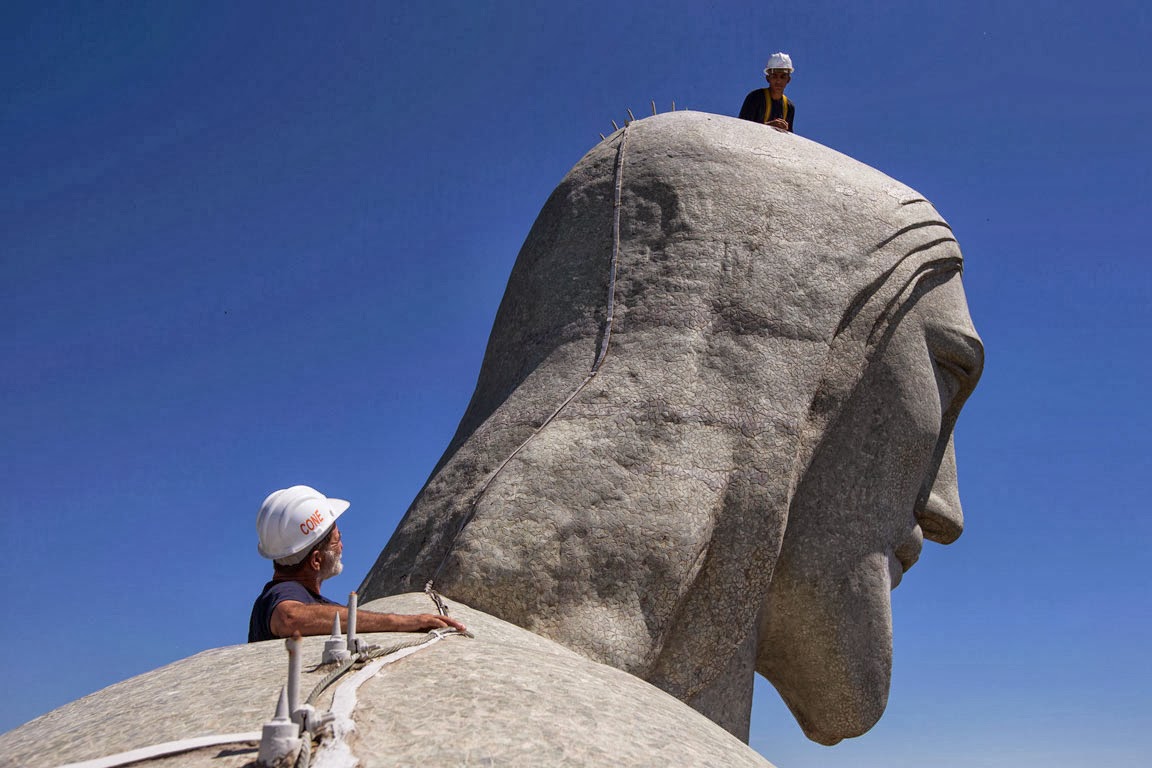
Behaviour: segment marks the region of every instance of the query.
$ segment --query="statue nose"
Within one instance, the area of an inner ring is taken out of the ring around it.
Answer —
[[[916,517],[926,539],[942,544],[951,544],[963,533],[964,519],[959,496],[953,439],[950,437],[940,464],[934,483],[926,501],[918,511]]]
[[[940,544],[949,544],[955,541],[963,532],[963,515],[958,498],[951,502],[943,500],[934,490],[930,495],[925,507],[917,517],[918,522],[925,538]]]

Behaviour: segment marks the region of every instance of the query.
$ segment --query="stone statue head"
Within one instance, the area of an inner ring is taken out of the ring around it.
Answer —
[[[951,435],[958,413],[981,373],[982,348],[968,315],[961,282],[961,255],[949,226],[921,195],[875,170],[811,141],[741,120],[679,111],[634,122],[590,151],[553,191],[520,252],[497,315],[475,393],[450,445],[361,588],[366,599],[420,589],[432,578],[441,592],[653,682],[746,739],[754,671],[773,682],[810,738],[829,744],[868,730],[886,706],[891,659],[890,592],[919,555],[923,539],[949,544],[962,530]]]

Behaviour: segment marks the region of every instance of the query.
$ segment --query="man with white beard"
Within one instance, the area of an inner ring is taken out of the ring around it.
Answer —
[[[300,485],[272,492],[263,503],[257,517],[258,548],[261,555],[274,561],[274,574],[254,603],[250,621],[248,642],[290,637],[328,634],[332,628],[334,615],[340,614],[342,626],[347,626],[347,608],[320,595],[321,582],[342,572],[342,540],[335,521],[351,505],[347,501],[328,498],[311,487]],[[464,632],[464,626],[450,617],[431,614],[404,615],[357,611],[357,630],[363,632],[413,632],[450,627]]]

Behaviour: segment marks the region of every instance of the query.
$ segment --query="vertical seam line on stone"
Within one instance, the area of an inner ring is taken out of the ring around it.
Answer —
[[[614,167],[614,189],[612,234],[613,238],[610,264],[604,335],[589,373],[568,397],[518,446],[511,453],[488,478],[477,494],[467,514],[457,529],[428,585],[432,585],[441,572],[457,540],[465,528],[473,519],[480,502],[491,485],[510,462],[570,404],[597,374],[608,352],[614,320],[615,290],[620,244],[620,224],[622,201],[622,177],[627,133],[630,124],[626,124],[622,130]]]
[[[576,395],[598,371],[607,353],[613,328],[615,297],[615,290],[620,244],[620,225],[622,198],[622,175],[627,131],[630,126],[626,124],[621,135],[621,140],[616,159],[613,213],[613,243],[610,266],[604,337],[589,375],[572,396]]]

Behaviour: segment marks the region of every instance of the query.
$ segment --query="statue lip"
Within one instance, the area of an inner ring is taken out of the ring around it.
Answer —
[[[903,576],[918,560],[922,550],[924,538],[923,532],[919,525],[914,525],[906,538],[893,552],[889,559],[889,567],[891,579],[891,589],[895,589],[902,580]]]

